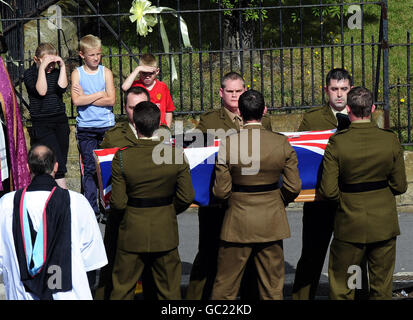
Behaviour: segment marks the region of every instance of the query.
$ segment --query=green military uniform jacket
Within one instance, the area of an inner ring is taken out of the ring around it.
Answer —
[[[298,195],[301,189],[301,182],[297,166],[297,155],[284,135],[267,130],[257,123],[246,126],[237,134],[229,137],[220,146],[215,170],[216,176],[213,191],[216,197],[223,199],[228,199],[228,208],[225,214],[221,234],[221,239],[228,242],[241,243],[260,243],[280,240],[290,237],[290,231],[285,210],[285,205],[294,200]],[[281,177],[283,178],[282,187],[274,190],[250,193],[242,192],[232,192],[233,184],[246,186],[267,185],[279,182]],[[257,163],[243,164],[241,159],[245,158],[252,154]],[[248,141],[247,148],[243,141]],[[231,144],[236,143],[235,149]],[[256,149],[259,143],[259,151]],[[240,147],[240,143],[245,147]]]
[[[164,144],[160,145],[160,142],[144,139],[138,139],[134,146],[121,150],[116,153],[112,162],[112,194],[110,204],[111,208],[118,210],[125,210],[125,214],[119,229],[118,248],[130,252],[157,252],[170,250],[178,247],[178,230],[176,214],[186,210],[192,202],[195,196],[193,188],[188,164],[182,155],[182,161],[175,161],[175,148]],[[160,207],[138,208],[128,205],[128,198],[159,198],[173,196],[173,203],[169,205]],[[172,164],[154,164],[153,154],[159,154],[160,147],[167,154],[172,154]],[[180,149],[178,154],[183,154]]]
[[[386,130],[379,129],[376,124],[369,122],[353,122],[348,129],[338,132],[331,137],[325,151],[323,163],[324,169],[320,189],[321,194],[326,198],[340,202],[335,219],[334,236],[339,240],[356,243],[369,243],[391,239],[400,234],[395,198],[394,196],[405,192],[407,188],[403,151],[395,134]],[[387,181],[388,187],[375,190],[360,192],[344,192],[340,190],[340,185],[344,184],[348,185],[379,181]]]
[[[221,107],[220,109],[216,109],[208,111],[201,115],[200,120],[197,126],[197,130],[198,129],[205,133],[207,132],[207,129],[223,129],[226,131],[230,129],[236,129],[236,125],[234,124],[225,110],[225,107]],[[264,115],[262,119],[262,124],[265,129],[271,130],[271,121],[269,116]]]
[[[309,110],[305,113],[302,121],[297,131],[331,130],[337,128],[337,120],[329,104],[320,107],[316,107]]]
[[[110,129],[106,132],[103,140],[99,148],[108,148],[121,147],[130,146],[134,145],[137,141],[136,137],[130,126],[128,121],[124,121],[119,123],[114,127]]]

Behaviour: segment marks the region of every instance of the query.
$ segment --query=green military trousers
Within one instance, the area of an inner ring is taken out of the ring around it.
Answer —
[[[370,287],[369,299],[374,300],[391,300],[392,296],[392,281],[395,264],[396,250],[396,238],[378,242],[362,244],[363,243],[352,243],[339,240],[334,238],[330,247],[330,256],[328,273],[330,286],[330,299],[337,300],[354,300],[355,290],[357,282],[361,283],[361,274],[358,282],[357,280],[356,273],[361,270],[356,267],[361,265],[363,258],[366,258],[368,266],[368,272]]]
[[[283,240],[273,241],[274,242],[247,244],[233,243],[222,241],[221,245],[219,249],[217,273],[213,288],[212,295],[212,300],[235,300],[239,291],[242,277],[244,273],[248,259],[252,256],[257,270],[259,298],[262,300],[283,300],[284,272],[284,265]]]
[[[133,300],[135,287],[138,280],[142,273],[145,266],[150,266],[156,287],[157,296],[159,300],[177,300],[181,299],[180,287],[182,266],[177,247],[173,250],[162,252],[155,252],[141,253],[129,252],[119,249],[117,251],[112,276],[113,286],[113,290],[110,297],[111,300]]]

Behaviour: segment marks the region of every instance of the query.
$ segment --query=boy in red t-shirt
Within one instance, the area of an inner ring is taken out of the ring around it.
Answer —
[[[156,79],[159,72],[158,64],[155,58],[152,54],[145,54],[140,58],[139,65],[125,80],[122,85],[122,90],[126,91],[131,87],[141,86],[147,90],[150,94],[150,101],[157,105],[160,109],[161,113],[161,124],[165,125],[169,127],[171,126],[173,115],[172,113],[175,108],[167,85],[163,82]],[[134,79],[139,75],[139,81]]]

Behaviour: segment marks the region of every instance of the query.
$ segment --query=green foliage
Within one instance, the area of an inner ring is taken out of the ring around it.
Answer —
[[[261,71],[261,64],[259,63],[254,63],[253,66],[255,68],[259,71]]]
[[[262,21],[267,18],[268,18],[267,14],[267,10],[263,9],[259,10],[255,9],[248,9],[243,12],[244,17],[246,21],[257,21],[261,18]],[[232,9],[236,8],[240,6],[239,0],[222,0],[221,3],[221,7],[224,8],[228,9]],[[241,0],[241,7],[245,7],[254,8],[259,6],[259,1],[255,0],[247,1],[243,1]],[[226,10],[225,12],[224,10],[224,15],[231,16],[232,16],[233,12],[232,10]],[[219,4],[220,0],[210,0],[212,3]]]
[[[311,9],[311,13],[313,17],[315,17],[319,18],[321,13],[323,20],[328,19],[336,19],[340,20],[341,18],[341,8],[338,4],[338,1],[334,0],[326,0],[322,2],[324,3],[322,4],[331,4],[331,6],[319,7],[314,7]],[[295,11],[291,13],[291,20],[294,24],[295,23],[300,21],[300,14],[299,14]],[[343,15],[345,18],[348,14],[347,10],[348,6],[343,6]],[[298,8],[297,11],[299,10]]]
[[[340,6],[330,6],[326,7],[322,7],[320,11],[320,8],[313,8],[312,10],[312,14],[317,17],[319,17],[321,12],[323,17],[327,17],[340,19],[341,17],[341,10]],[[339,3],[335,0],[326,0],[322,3],[327,4],[336,4]],[[343,6],[343,16],[347,16],[348,15],[347,10],[347,6]]]

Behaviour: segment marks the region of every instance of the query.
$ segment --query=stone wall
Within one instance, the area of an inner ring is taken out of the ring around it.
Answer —
[[[67,181],[68,187],[73,190],[80,192],[80,176],[79,155],[76,142],[75,133],[75,126],[71,125],[70,142],[67,167],[68,168]],[[413,212],[413,151],[405,151],[404,155],[405,159],[407,178],[409,185],[408,191],[403,195],[397,197],[397,203],[401,211],[406,212]],[[272,129],[275,131],[287,132],[296,131],[302,118],[303,114],[277,114],[271,116]],[[184,123],[184,131],[195,127],[199,120],[199,116],[194,118],[175,117],[175,120],[182,120]],[[381,128],[383,125],[383,116],[382,112],[375,112],[375,120]],[[29,136],[26,128],[25,127],[26,141],[29,149]],[[290,204],[291,207],[299,207],[302,205],[297,203],[298,204]]]
[[[413,212],[413,151],[405,151],[404,156],[406,171],[408,185],[408,189],[406,193],[397,197],[397,203],[400,211],[405,212]]]

